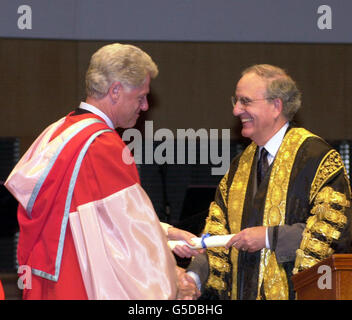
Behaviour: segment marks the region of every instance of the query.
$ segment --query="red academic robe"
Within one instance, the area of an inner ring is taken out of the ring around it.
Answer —
[[[32,272],[31,281],[24,284],[23,299],[151,299],[174,298],[176,290],[175,261],[167,247],[166,240],[149,201],[140,189],[138,172],[134,163],[127,164],[122,155],[126,146],[117,133],[102,122],[100,117],[90,113],[81,115],[69,115],[45,134],[43,140],[34,144],[18,165],[21,169],[38,149],[43,150],[41,154],[51,154],[44,149],[54,141],[61,150],[55,161],[47,161],[41,156],[36,164],[40,167],[42,163],[51,168],[44,177],[35,178],[36,187],[31,186],[30,197],[21,188],[22,176],[16,180],[16,173],[10,175],[6,185],[23,205],[19,205],[18,216],[20,231],[18,250],[19,265],[30,265]],[[69,136],[71,128],[92,119],[100,121],[88,125],[73,136],[68,143],[63,143],[63,135]],[[70,203],[67,199],[75,171],[77,174]],[[159,270],[160,275],[156,275],[154,270],[160,262],[166,270]],[[30,167],[23,170],[29,177],[35,170]],[[145,256],[148,260],[144,264],[144,273],[141,258]],[[142,275],[141,280],[133,283],[137,275]],[[150,286],[142,284],[146,279],[150,279]],[[65,207],[69,207],[69,214],[65,216]],[[145,240],[145,230],[151,231]],[[159,287],[165,288],[165,295],[157,295],[164,290]],[[143,248],[143,243],[147,243],[148,250]],[[81,163],[77,171],[77,165],[81,156]],[[132,274],[129,280],[128,265]],[[44,140],[50,135],[50,143]],[[160,253],[148,259],[156,251]],[[15,176],[11,185],[11,175]],[[140,264],[140,268],[131,269]],[[81,151],[88,145],[86,151]],[[96,133],[96,137],[89,140]],[[74,234],[71,225],[75,228]],[[124,231],[124,226],[129,229]]]
[[[0,281],[0,300],[5,300],[5,295],[2,284],[1,279]]]

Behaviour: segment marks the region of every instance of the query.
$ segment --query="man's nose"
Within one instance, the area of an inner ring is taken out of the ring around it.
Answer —
[[[242,114],[244,111],[244,109],[240,102],[241,101],[237,101],[235,105],[233,107],[233,114],[234,116],[238,116]]]
[[[141,110],[143,111],[147,111],[149,108],[149,104],[147,99],[146,97],[140,107]]]

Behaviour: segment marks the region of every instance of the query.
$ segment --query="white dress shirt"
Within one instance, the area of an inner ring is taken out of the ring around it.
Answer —
[[[268,158],[269,167],[275,158],[278,151],[280,147],[286,132],[289,125],[287,121],[284,126],[268,141],[265,145],[259,148],[259,154],[263,147],[268,151],[267,160]]]
[[[99,109],[96,107],[92,105],[85,102],[81,102],[79,108],[82,109],[89,111],[96,115],[97,115],[102,118],[111,129],[115,129],[115,128],[112,122],[108,116]]]

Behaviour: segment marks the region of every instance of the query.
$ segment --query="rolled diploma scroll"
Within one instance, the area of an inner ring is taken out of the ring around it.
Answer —
[[[207,234],[200,237],[196,237],[191,239],[195,244],[195,246],[192,246],[185,241],[183,240],[172,240],[168,241],[168,245],[172,251],[177,245],[186,245],[191,248],[194,249],[210,248],[215,247],[224,247],[227,243],[235,234],[223,235],[217,235],[211,236]]]

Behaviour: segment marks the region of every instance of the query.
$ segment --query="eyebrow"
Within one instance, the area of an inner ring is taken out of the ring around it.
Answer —
[[[235,96],[237,99],[250,100],[250,101],[253,100],[255,100],[247,96],[235,95]]]

